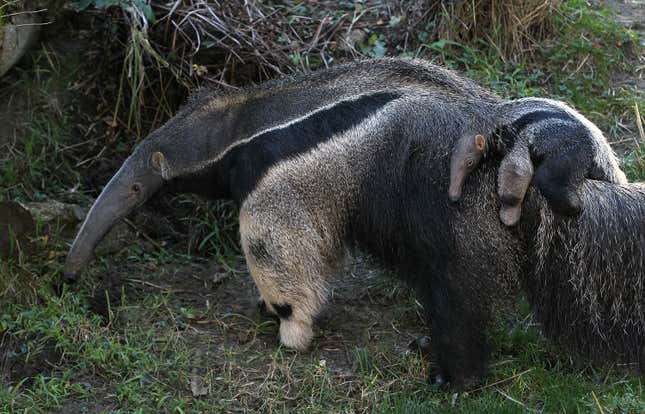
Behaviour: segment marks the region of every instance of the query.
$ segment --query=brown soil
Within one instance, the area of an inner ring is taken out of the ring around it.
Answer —
[[[254,284],[244,265],[231,272],[222,271],[221,266],[213,265],[202,259],[195,259],[196,262],[162,266],[153,270],[140,266],[115,266],[114,276],[130,275],[121,279],[130,304],[135,306],[147,295],[163,292],[172,292],[172,309],[193,308],[196,314],[203,312],[201,316],[182,318],[180,324],[191,338],[188,342],[203,350],[214,344],[237,344],[251,351],[269,352],[275,349],[278,343],[277,320],[261,314],[257,301],[258,295]],[[393,279],[383,278],[366,259],[355,259],[331,286],[331,295],[328,305],[316,321],[316,335],[311,352],[318,358],[325,359],[330,369],[350,372],[355,358],[351,353],[352,349],[373,342],[386,344],[398,353],[407,351],[407,344],[417,337],[428,334],[421,307],[415,302],[411,291]],[[106,317],[105,288],[99,288],[92,302],[92,309]],[[120,283],[110,277],[108,288],[112,307],[119,304],[121,293]],[[267,329],[257,330],[257,323],[274,321]],[[211,304],[210,311],[206,304]]]
[[[57,350],[54,343],[49,341],[38,347],[39,352],[26,352],[34,348],[33,346],[29,347],[25,341],[8,334],[0,335],[0,384],[14,384],[25,378],[32,379],[39,374],[51,374],[60,363],[62,358],[61,352]]]

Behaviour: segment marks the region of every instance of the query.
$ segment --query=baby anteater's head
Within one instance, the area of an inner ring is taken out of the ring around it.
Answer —
[[[450,167],[450,174],[449,197],[451,201],[455,202],[460,199],[465,180],[468,175],[478,167],[487,150],[487,139],[481,134],[474,135],[466,134],[457,141],[452,151]]]

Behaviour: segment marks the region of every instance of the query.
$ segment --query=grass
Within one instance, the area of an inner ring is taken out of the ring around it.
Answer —
[[[0,29],[2,29],[6,21],[6,17],[12,10],[12,6],[14,6],[15,2],[15,1],[8,0],[1,5],[0,6]]]
[[[632,123],[635,118],[633,107],[636,101],[642,108],[645,103],[645,91],[616,85],[612,81],[612,76],[617,73],[629,73],[632,68],[632,55],[638,55],[642,49],[635,34],[626,30],[612,18],[608,10],[594,10],[588,7],[584,1],[572,0],[563,3],[554,21],[558,33],[557,40],[553,39],[539,45],[531,54],[519,59],[512,59],[484,39],[472,45],[441,41],[430,44],[421,43],[419,49],[407,55],[424,57],[465,72],[470,77],[493,89],[502,95],[511,98],[527,96],[545,96],[566,101],[588,116],[612,136],[620,133],[618,126],[628,120]]]
[[[13,257],[0,260],[0,412],[7,412],[275,412],[349,413],[502,412],[599,412],[640,413],[645,411],[644,381],[617,366],[587,365],[542,338],[523,303],[517,312],[499,321],[491,335],[496,348],[482,388],[454,396],[428,384],[429,364],[421,356],[405,351],[406,342],[427,330],[411,293],[392,279],[357,268],[364,278],[346,280],[337,288],[330,312],[322,317],[312,351],[302,354],[276,346],[278,323],[254,313],[254,290],[244,267],[236,240],[235,210],[231,205],[209,203],[180,195],[162,207],[174,210],[182,237],[153,236],[158,246],[137,238],[110,254],[99,257],[86,273],[80,289],[60,291],[56,290],[70,239],[55,228],[38,234]],[[421,32],[418,49],[399,52],[422,56],[463,71],[480,82],[509,97],[540,95],[567,100],[600,125],[614,142],[629,138],[624,160],[625,170],[633,180],[645,179],[645,147],[631,144],[640,138],[634,125],[636,107],[645,108],[643,92],[616,84],[615,74],[629,71],[633,56],[642,52],[632,34],[621,28],[606,11],[583,7],[579,0],[565,1],[554,23],[562,35],[535,48],[533,57],[511,58],[488,43],[425,42]],[[74,105],[61,98],[80,76],[74,69],[79,63],[58,60],[45,49],[31,68],[15,76],[16,84],[0,86],[3,96],[28,96],[29,110],[21,114],[20,139],[0,156],[0,200],[34,201],[54,199],[85,204],[97,191],[88,177],[97,164],[90,162],[78,165],[113,144],[112,154],[127,154],[135,139],[110,143],[111,135],[95,137],[83,127],[97,120],[78,119]],[[96,315],[94,290],[116,276],[122,280],[118,291],[98,291],[98,298],[110,298],[103,317]],[[388,50],[387,35],[368,36],[363,46],[365,54],[380,54]],[[128,128],[138,129],[135,120]]]
[[[346,361],[334,359],[325,338],[319,337],[311,354],[301,354],[273,346],[277,327],[275,322],[198,305],[187,308],[194,298],[171,289],[161,293],[126,285],[122,304],[114,308],[107,320],[102,320],[87,309],[88,296],[68,291],[59,297],[51,296],[38,306],[4,303],[1,307],[0,329],[20,345],[12,358],[39,361],[45,353],[51,366],[24,381],[0,390],[0,412],[47,411],[69,407],[69,401],[92,412],[96,409],[117,409],[123,412],[218,412],[222,410],[256,410],[262,412],[362,412],[366,410],[383,413],[442,411],[453,404],[453,394],[439,392],[425,381],[427,374],[426,362],[415,354],[396,351],[395,332],[371,331],[375,335],[384,335],[381,341],[362,343],[346,336]],[[496,352],[483,389],[459,395],[454,402],[454,412],[523,412],[530,409],[545,412],[588,412],[596,410],[592,390],[607,412],[641,412],[644,406],[642,381],[611,367],[602,370],[575,364],[543,342],[535,328],[521,318],[501,325],[495,332]],[[385,295],[391,282],[375,279],[373,288]],[[198,377],[205,395],[194,397],[190,384]],[[162,264],[188,266],[174,258]],[[164,276],[146,279],[152,283],[163,283]],[[178,290],[183,281],[177,280],[174,289]],[[105,263],[100,271],[116,263]],[[411,298],[397,297],[405,303]]]
[[[623,163],[625,171],[627,175],[629,180],[642,180],[645,176],[645,144],[640,144],[624,158]]]

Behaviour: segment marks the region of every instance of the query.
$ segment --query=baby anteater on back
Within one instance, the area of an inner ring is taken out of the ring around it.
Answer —
[[[461,197],[464,182],[468,175],[474,171],[485,156],[488,150],[487,147],[490,143],[490,139],[487,141],[483,135],[479,134],[475,135],[467,133],[456,142],[451,155],[450,170],[449,198],[454,202],[458,201]]]
[[[515,101],[503,106],[513,113],[512,103],[517,101],[519,116],[508,123],[500,125],[498,129],[485,137],[481,134],[465,134],[456,142],[451,155],[449,196],[454,202],[460,198],[465,179],[477,166],[484,156],[494,153],[500,157],[506,155],[500,166],[498,189],[501,204],[500,218],[507,225],[517,225],[521,215],[521,204],[532,180],[556,212],[567,215],[577,215],[583,206],[579,193],[583,178],[589,178],[624,184],[627,180],[617,167],[609,164],[604,155],[608,150],[605,140],[595,126],[574,110],[561,102],[534,98]]]

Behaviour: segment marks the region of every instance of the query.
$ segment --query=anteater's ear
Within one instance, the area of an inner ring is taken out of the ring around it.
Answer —
[[[480,134],[477,134],[475,137],[475,145],[477,149],[478,150],[482,152],[485,150],[485,145],[486,145],[484,136]]]
[[[161,173],[163,179],[167,179],[168,168],[166,160],[164,154],[156,150],[152,155],[150,159],[150,163],[153,168],[157,171]]]

